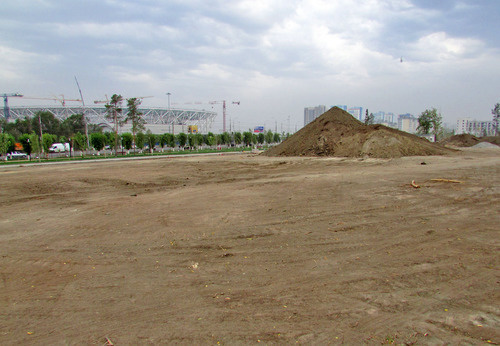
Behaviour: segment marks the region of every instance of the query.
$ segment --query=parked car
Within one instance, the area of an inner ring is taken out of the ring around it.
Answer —
[[[28,157],[28,155],[27,154],[15,151],[8,154],[7,153],[7,158],[12,160],[13,159],[27,159]]]

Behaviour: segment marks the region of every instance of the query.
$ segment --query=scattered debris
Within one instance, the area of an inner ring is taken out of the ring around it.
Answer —
[[[416,188],[420,188],[420,185],[417,185],[414,180],[412,180],[411,185],[412,187]]]
[[[456,180],[448,179],[444,179],[439,178],[435,179],[431,179],[431,181],[440,182],[457,183],[463,183],[465,182]]]

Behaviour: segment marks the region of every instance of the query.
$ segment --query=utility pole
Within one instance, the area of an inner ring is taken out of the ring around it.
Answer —
[[[39,124],[40,134],[40,141],[41,153],[44,154],[43,141],[42,125],[41,118],[41,112],[39,112],[38,115]]]
[[[226,131],[226,102],[224,99],[223,104],[223,133],[227,132]]]

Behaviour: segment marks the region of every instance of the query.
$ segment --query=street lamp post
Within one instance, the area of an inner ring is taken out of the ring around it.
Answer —
[[[166,94],[168,98],[168,112],[170,113],[170,99],[171,93],[169,92],[167,93]],[[174,120],[172,120],[172,134],[174,134]],[[169,114],[170,115],[171,117],[171,114]]]

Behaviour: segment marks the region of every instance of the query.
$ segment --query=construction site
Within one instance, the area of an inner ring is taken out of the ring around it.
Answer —
[[[145,344],[404,344],[475,345],[500,343],[499,259],[500,148],[493,138],[483,141],[461,137],[443,145],[379,125],[364,125],[339,108],[333,108],[280,144],[263,153],[180,157],[161,157],[144,160],[108,160],[45,165],[0,165],[0,208],[1,283],[0,344],[94,344],[98,345]]]
[[[111,131],[113,127],[112,121],[106,117],[107,113],[105,105],[110,102],[106,94],[106,100],[95,100],[91,106],[87,105],[80,99],[67,99],[62,95],[51,97],[32,97],[23,95],[19,93],[4,93],[0,95],[4,100],[4,107],[0,111],[0,118],[6,119],[9,123],[18,120],[22,120],[26,117],[31,118],[39,112],[48,112],[54,115],[58,119],[62,121],[75,114],[84,114],[88,123],[97,125],[105,131]],[[210,105],[210,110],[205,110],[182,108],[178,107],[172,108],[169,101],[168,107],[143,107],[138,109],[145,121],[145,128],[155,134],[171,133],[190,132],[189,128],[195,126],[199,133],[207,133],[211,131],[215,120],[217,116],[214,106],[218,104],[222,105],[222,113],[223,131],[226,132],[226,101],[213,101],[207,102],[207,106]],[[40,100],[40,102],[54,101],[60,105],[41,106],[39,105],[33,106],[9,106],[9,98],[20,98],[28,100]],[[130,131],[131,124],[125,124],[120,127],[120,132],[125,132]],[[153,96],[147,96],[145,97],[137,97],[139,99],[149,98]],[[126,108],[124,110],[124,117],[127,113]],[[239,102],[233,102],[233,104],[239,104]]]

